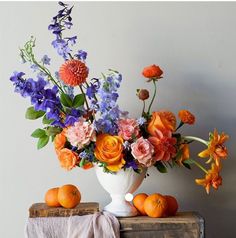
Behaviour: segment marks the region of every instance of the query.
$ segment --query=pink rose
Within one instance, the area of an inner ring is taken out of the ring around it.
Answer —
[[[142,137],[140,137],[137,141],[131,144],[131,154],[132,154],[134,158],[138,160],[140,164],[144,165],[145,167],[149,167],[153,165],[155,161],[155,160],[153,157],[154,149],[153,145],[146,139],[145,139]]]
[[[137,121],[135,119],[131,119],[127,118],[129,119],[123,119],[119,120],[118,124],[119,130],[118,135],[122,137],[124,140],[128,140],[132,139],[133,136],[137,137],[139,134],[139,127]]]
[[[82,118],[77,122],[75,122],[74,126],[69,127],[66,132],[66,136],[68,140],[71,144],[73,146],[78,147],[78,150],[83,148],[84,146],[89,144],[92,141],[96,141],[96,133],[94,128],[93,125],[86,121],[84,121],[86,120]]]

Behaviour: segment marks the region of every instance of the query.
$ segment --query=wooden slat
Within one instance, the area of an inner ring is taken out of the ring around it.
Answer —
[[[127,218],[119,218],[120,223],[121,227],[121,238],[139,238],[143,237],[148,238],[204,238],[204,220],[200,215],[195,212],[181,212],[176,215],[177,216],[165,218],[151,218],[146,216],[142,216]]]
[[[79,205],[72,209],[68,209],[61,207],[50,207],[48,206],[44,203],[36,203],[32,205],[29,209],[29,216],[30,218],[41,217],[66,217],[76,215],[85,215],[92,214],[99,211],[99,205],[98,203],[94,203],[90,202],[92,203],[80,203]]]

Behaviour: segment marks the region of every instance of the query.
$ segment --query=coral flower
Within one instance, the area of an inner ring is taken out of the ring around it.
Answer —
[[[180,157],[177,162],[178,162],[179,165],[183,165],[183,162],[188,159],[190,158],[190,154],[189,145],[187,144],[181,144],[180,147],[181,153]]]
[[[163,73],[163,72],[160,68],[160,67],[154,64],[155,65],[148,66],[144,68],[142,72],[143,76],[150,79],[153,78],[160,78]]]
[[[228,140],[229,136],[223,133],[220,136],[218,133],[216,129],[215,129],[213,133],[214,134],[210,134],[210,140],[207,149],[203,151],[198,154],[199,157],[204,158],[210,157],[209,163],[212,159],[214,159],[217,166],[219,166],[220,162],[220,159],[226,159],[226,158],[228,154],[227,149],[224,145],[225,141]]]
[[[62,168],[63,168],[69,171],[70,170],[75,167],[79,160],[79,159],[76,153],[75,153],[69,149],[65,148],[61,150],[60,151],[58,155],[58,158],[60,162]]]
[[[175,140],[177,139],[172,137],[172,132],[169,130],[162,131],[157,129],[156,132],[155,136],[149,137],[149,139],[148,139],[154,147],[155,152],[154,157],[156,161],[168,161],[174,157],[176,153],[176,150],[175,145],[177,141]]]
[[[171,112],[167,111],[163,111],[161,112],[153,112],[152,115],[151,119],[148,124],[147,131],[153,136],[155,136],[156,132],[155,132],[157,129],[162,131],[169,130],[174,131],[176,126],[176,120],[175,115]]]
[[[191,125],[195,123],[195,117],[192,113],[187,110],[180,110],[178,114],[179,117],[182,122],[186,124],[190,124]]]
[[[125,163],[123,152],[123,139],[119,136],[112,136],[108,134],[99,134],[97,138],[96,143],[96,147],[94,153],[95,156],[98,160],[107,164],[106,168],[110,170],[111,171],[116,172],[122,168]]]
[[[209,194],[210,189],[211,185],[216,191],[221,184],[222,186],[222,178],[219,174],[221,167],[216,165],[215,163],[212,163],[211,168],[206,175],[204,179],[196,179],[195,182],[199,185],[201,185],[205,187],[207,194]]]
[[[62,81],[67,85],[71,86],[75,86],[80,85],[85,82],[88,75],[88,69],[84,63],[78,60],[68,60],[61,66],[59,71],[59,75]]]

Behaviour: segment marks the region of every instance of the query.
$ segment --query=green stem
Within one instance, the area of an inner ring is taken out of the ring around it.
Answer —
[[[145,100],[143,100],[143,107],[142,112],[142,116],[144,116],[145,110],[145,105],[146,107],[145,102]]]
[[[150,114],[150,111],[153,103],[156,96],[157,87],[156,86],[156,82],[153,78],[154,89],[154,93],[152,99],[148,108],[148,114]]]
[[[179,125],[178,126],[175,131],[176,131],[184,125],[185,124],[181,121]]]
[[[200,138],[192,136],[183,136],[185,137],[181,137],[186,140],[190,140],[197,141],[207,146],[208,146],[208,142]]]
[[[203,171],[207,174],[208,172],[203,166],[194,160],[192,160],[193,163]]]
[[[85,103],[88,111],[89,111],[89,107],[87,99],[83,89],[81,85],[79,85],[81,91],[84,96],[85,99]]]

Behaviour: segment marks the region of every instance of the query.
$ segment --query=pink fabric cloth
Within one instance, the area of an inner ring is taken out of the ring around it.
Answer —
[[[99,212],[91,215],[80,216],[62,217],[29,218],[26,224],[25,231],[25,237],[28,238],[120,238],[120,226],[119,222],[117,218],[111,214],[107,212],[100,213]]]

